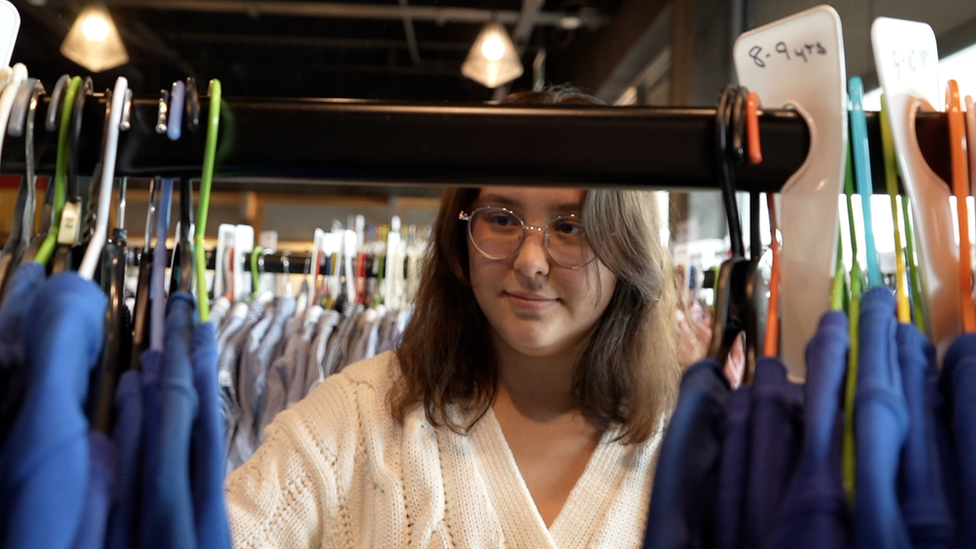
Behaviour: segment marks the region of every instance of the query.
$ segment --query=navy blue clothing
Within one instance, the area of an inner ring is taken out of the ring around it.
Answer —
[[[788,381],[785,367],[777,357],[766,357],[757,362],[752,392],[750,456],[746,489],[743,547],[754,548],[765,547],[778,523],[787,489],[792,478],[799,456],[802,442],[803,420],[803,387]]]
[[[142,462],[141,450],[143,419],[143,409],[140,371],[131,370],[123,373],[116,391],[116,423],[112,434],[119,453],[119,463],[106,542],[106,547],[110,549],[130,549],[136,545],[136,531],[140,498],[139,491]]]
[[[750,437],[751,385],[743,385],[734,391],[731,396],[724,425],[724,436],[721,456],[717,496],[716,521],[716,549],[736,549],[742,546],[742,530],[743,526],[746,486],[748,475]]]
[[[33,548],[68,548],[74,542],[84,513],[89,472],[88,423],[83,407],[88,390],[90,372],[100,359],[104,333],[106,298],[97,286],[68,271],[48,279],[39,290],[24,319],[21,333],[26,359],[26,388],[20,410],[12,426],[7,443],[0,454],[0,499],[4,510],[0,514],[0,545],[6,549]]]
[[[863,296],[859,327],[859,345],[857,385],[855,396],[855,417],[856,465],[855,538],[857,548],[871,548],[910,549],[912,545],[901,512],[896,489],[900,457],[908,432],[908,412],[903,392],[895,337],[896,333],[895,302],[891,291],[884,287],[871,289]]]
[[[173,548],[192,549],[196,546],[189,466],[191,429],[197,412],[198,400],[193,384],[193,374],[191,362],[191,349],[193,326],[193,298],[189,294],[176,292],[170,297],[167,308],[165,345],[158,381],[158,403],[153,405],[160,412],[157,430],[144,432],[147,438],[143,484],[142,520],[140,526],[140,546],[155,549]],[[147,408],[146,413],[155,413]]]
[[[23,319],[46,275],[44,266],[35,262],[27,262],[18,266],[8,282],[7,298],[0,309],[0,448],[2,448],[19,408],[24,393],[24,348],[21,336],[21,328]]]
[[[88,436],[91,461],[86,503],[80,529],[73,545],[73,549],[103,549],[105,545],[107,527],[118,458],[118,454],[114,444],[105,434],[95,431],[89,431]]]
[[[715,542],[715,508],[724,419],[731,393],[729,383],[724,376],[722,366],[712,359],[704,359],[688,368],[682,378],[678,400],[668,428],[664,436],[655,473],[646,531],[642,548],[649,549],[713,547]]]
[[[976,431],[973,427],[976,422],[976,334],[961,334],[951,345],[946,355],[939,384],[945,399],[946,416],[953,444],[953,453],[956,477],[953,482],[958,485],[958,498],[956,514],[958,527],[957,532],[957,547],[976,547]]]
[[[216,337],[216,328],[212,322],[196,325],[193,335],[193,352],[192,361],[194,385],[199,398],[199,411],[193,425],[191,458],[192,464],[192,494],[198,547],[210,549],[231,549],[231,544],[229,521],[227,515],[223,485],[226,455],[224,426],[221,410],[221,397],[217,378],[218,366],[218,355]]]
[[[806,347],[807,374],[805,392],[804,437],[800,456],[793,480],[788,489],[781,516],[768,547],[772,549],[845,549],[853,546],[853,530],[841,473],[841,444],[843,429],[841,397],[845,376],[850,339],[847,317],[843,312],[830,311],[821,318],[817,332]]]
[[[935,412],[927,390],[927,382],[936,368],[934,347],[913,324],[899,324],[897,328],[898,359],[902,380],[902,386],[909,416],[909,426],[907,439],[903,449],[899,474],[899,489],[902,515],[914,548],[941,549],[949,547],[953,530],[953,523],[943,488],[937,437]]]

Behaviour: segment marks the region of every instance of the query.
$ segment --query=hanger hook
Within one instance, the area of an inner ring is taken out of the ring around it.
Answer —
[[[198,88],[196,81],[193,77],[186,78],[185,93],[185,109],[187,129],[193,132],[197,131],[199,127],[200,115],[200,105]]]
[[[90,76],[86,76],[76,96],[72,112],[72,125],[69,142],[70,142],[68,189],[67,196],[69,200],[75,200],[79,195],[79,153],[83,116],[86,99],[93,94],[93,82]]]
[[[68,84],[71,79],[71,75],[63,74],[57,81],[53,89],[44,123],[46,130],[50,132],[57,132],[60,120],[61,104],[63,101],[65,92]]]
[[[715,134],[716,138],[716,165],[721,185],[724,205],[729,227],[731,251],[734,257],[743,257],[744,253],[741,236],[741,229],[735,195],[734,174],[729,164],[728,147],[728,128],[730,124],[731,110],[730,101],[734,99],[735,89],[732,85],[727,85],[721,92],[716,110]]]

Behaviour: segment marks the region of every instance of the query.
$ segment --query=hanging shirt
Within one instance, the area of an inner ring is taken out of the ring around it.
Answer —
[[[113,438],[118,449],[119,457],[118,471],[113,496],[113,502],[110,515],[106,545],[109,549],[129,549],[135,546],[138,538],[136,533],[140,496],[140,484],[142,469],[142,455],[143,405],[141,379],[141,371],[129,370],[121,375],[116,394],[116,421],[113,432]]]
[[[859,363],[854,415],[856,444],[856,467],[855,541],[858,548],[875,548],[908,549],[912,546],[901,512],[896,488],[900,456],[908,433],[908,413],[903,392],[897,354],[895,304],[891,290],[881,287],[869,290],[862,298],[859,326]]]
[[[719,464],[722,445],[722,429],[731,392],[728,380],[724,377],[722,366],[712,359],[705,359],[688,368],[682,378],[677,404],[664,437],[654,478],[654,489],[648,513],[648,519],[643,545],[644,549],[668,549],[713,547],[715,542],[715,511]]]
[[[353,340],[358,333],[359,320],[364,311],[364,305],[347,303],[346,307],[343,313],[344,319],[330,343],[328,349],[324,367],[325,376],[340,372],[349,362]]]
[[[90,466],[84,514],[78,534],[72,547],[76,549],[101,549],[105,547],[106,535],[116,471],[118,463],[118,452],[113,441],[103,433],[89,430]]]
[[[902,386],[909,415],[908,433],[899,471],[899,487],[902,515],[914,547],[931,549],[948,548],[951,541],[953,529],[952,519],[943,489],[941,466],[938,450],[935,410],[927,392],[927,379],[936,368],[934,347],[913,324],[898,324],[896,335]]]
[[[192,362],[194,387],[199,398],[199,408],[192,430],[190,459],[192,463],[192,474],[191,479],[193,507],[197,546],[206,549],[230,549],[231,541],[223,487],[225,460],[225,437],[221,415],[220,392],[217,379],[217,362],[216,329],[213,322],[196,325],[193,334],[193,349]]]
[[[158,428],[146,431],[142,518],[140,525],[140,547],[157,549],[193,549],[196,545],[189,465],[191,432],[198,408],[198,398],[194,387],[191,360],[194,303],[191,294],[176,292],[171,295],[167,306],[165,346],[158,378],[158,406],[147,408],[146,413],[158,413]]]
[[[313,340],[317,333],[318,324],[326,311],[320,305],[315,305],[307,309],[303,319],[302,331],[296,351],[296,370],[287,388],[287,392],[285,408],[289,408],[303,398],[314,380],[318,379],[318,364],[309,365],[309,355]]]
[[[841,397],[845,376],[850,338],[847,317],[843,312],[830,311],[821,318],[818,329],[806,348],[807,377],[805,391],[804,435],[801,453],[793,481],[789,487],[780,517],[771,538],[769,549],[845,549],[853,546],[853,531],[841,471],[841,440],[843,429],[843,416],[841,412]]]
[[[301,316],[288,318],[284,328],[283,342],[285,342],[284,350],[272,363],[268,370],[266,378],[266,395],[264,409],[261,415],[261,421],[258,429],[260,434],[277,414],[287,408],[287,392],[293,378],[298,372],[298,349],[301,338],[301,329],[305,319]]]
[[[723,440],[716,500],[716,548],[721,549],[736,549],[742,546],[746,486],[748,478],[749,450],[751,436],[750,411],[752,398],[750,385],[744,385],[732,392],[723,428]]]
[[[777,357],[767,357],[759,360],[756,366],[755,377],[752,389],[750,457],[746,496],[743,547],[766,547],[780,516],[784,498],[798,460],[802,439],[803,410],[802,405],[802,388],[788,380],[785,367]]]
[[[322,316],[316,328],[316,332],[308,350],[306,364],[306,383],[302,397],[311,392],[328,374],[326,370],[326,355],[329,347],[329,343],[338,330],[345,318],[338,311],[328,310]]]
[[[976,547],[976,430],[972,429],[976,421],[976,334],[962,334],[954,340],[945,357],[939,385],[945,399],[946,417],[948,421],[954,450],[953,454],[956,473],[954,483],[958,485],[957,534],[956,547]]]
[[[78,532],[84,512],[89,473],[88,422],[82,407],[88,391],[90,370],[99,362],[104,336],[106,298],[98,286],[68,271],[48,279],[40,288],[23,320],[21,335],[24,344],[26,371],[24,398],[0,457],[0,500],[5,508],[0,515],[0,545],[6,549],[33,548],[66,548],[71,546]]]
[[[240,359],[249,336],[250,329],[258,323],[264,314],[267,303],[256,299],[250,305],[241,327],[226,339],[225,345],[221,344],[218,336],[219,366],[218,380],[221,387],[221,400],[227,440],[227,472],[232,470],[244,462],[233,448],[232,442],[236,436],[240,414],[240,396],[239,392],[240,374]]]
[[[24,345],[21,335],[24,317],[46,276],[44,265],[31,261],[18,266],[7,283],[7,298],[0,308],[0,449],[2,449],[8,433],[16,417],[25,388]]]

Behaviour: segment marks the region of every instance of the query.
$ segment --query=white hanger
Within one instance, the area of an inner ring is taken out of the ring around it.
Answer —
[[[831,6],[821,5],[742,34],[734,45],[734,59],[740,84],[758,93],[764,105],[791,107],[806,121],[810,134],[810,150],[804,163],[783,186],[780,195],[780,231],[782,236],[781,271],[782,292],[781,355],[791,378],[798,380],[805,378],[805,347],[814,334],[821,316],[829,309],[833,267],[835,259],[838,210],[838,196],[842,189],[848,136],[847,128],[846,71],[842,31],[839,15]]]
[[[6,129],[8,125],[15,101],[21,86],[28,79],[28,72],[26,66],[21,63],[17,63],[12,67],[9,79],[7,80],[6,85],[0,93],[0,130],[0,150],[1,152],[7,133]]]
[[[102,165],[95,231],[90,240],[78,272],[79,276],[87,280],[92,279],[106,240],[108,220],[110,210],[119,135],[126,93],[128,89],[126,77],[119,77],[116,81],[112,94],[108,125],[105,137],[105,146],[103,150]],[[2,98],[0,98],[0,108],[2,108]],[[5,122],[0,117],[0,122]]]
[[[873,24],[871,34],[877,71],[884,90],[888,116],[903,183],[911,201],[916,235],[916,248],[919,258],[926,326],[941,359],[951,342],[961,331],[961,305],[958,279],[958,250],[955,244],[954,221],[950,207],[950,187],[930,168],[921,152],[916,135],[916,114],[919,109],[938,110],[943,101],[940,91],[937,44],[934,33],[928,24],[888,18],[876,18]]]

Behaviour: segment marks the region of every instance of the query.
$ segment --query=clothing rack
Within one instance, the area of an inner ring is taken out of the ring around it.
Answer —
[[[314,269],[311,254],[303,252],[277,251],[259,255],[259,272],[277,274],[308,274]],[[131,267],[138,266],[142,255],[142,250],[130,248],[127,252],[127,265]],[[206,269],[215,270],[215,250],[205,250]],[[250,252],[244,258],[240,266],[245,271],[250,272],[251,266]],[[167,266],[172,267],[173,249],[167,249]]]
[[[223,99],[218,147],[216,189],[288,192],[322,192],[326,186],[345,185],[354,193],[409,194],[411,189],[449,185],[497,184],[548,186],[599,186],[699,190],[718,188],[714,154],[714,108],[594,107],[511,105],[445,105],[390,103],[328,99]],[[120,176],[172,176],[199,177],[206,130],[184,131],[181,139],[174,142],[155,132],[158,100],[141,98],[131,102],[131,128],[121,133],[116,174]],[[794,110],[766,110],[759,116],[764,163],[736,168],[738,189],[745,191],[777,192],[804,161],[811,140],[805,123]],[[917,123],[918,142],[932,169],[945,180],[951,180],[947,122],[944,113],[919,112]],[[84,113],[78,162],[82,173],[91,173],[99,153],[102,128],[106,99],[98,93],[88,99]],[[867,112],[875,192],[884,192],[879,113]],[[57,135],[38,128],[35,139],[39,173],[53,173]],[[23,138],[6,138],[1,166],[6,173],[23,172],[25,155]],[[207,97],[200,98],[201,121],[210,106]],[[44,96],[38,116],[45,112],[50,99]]]

